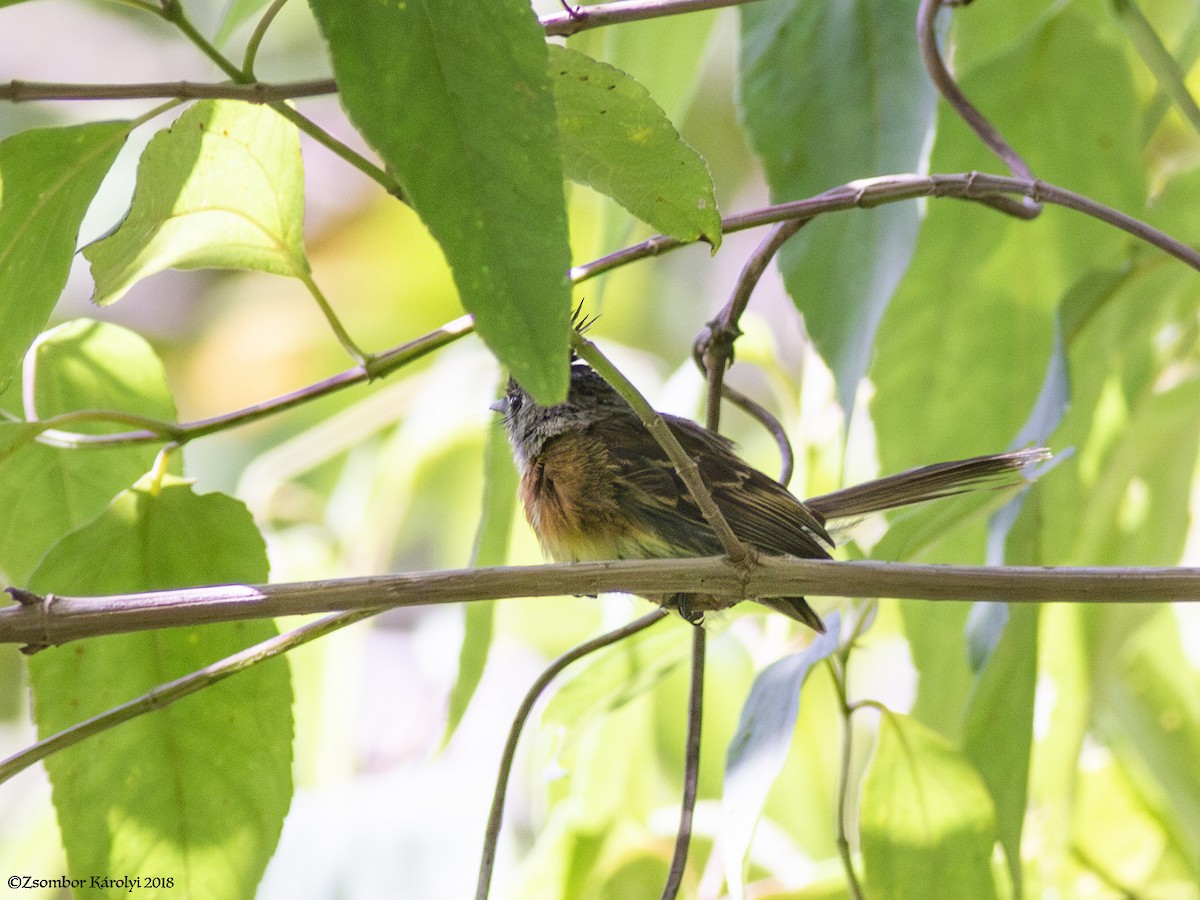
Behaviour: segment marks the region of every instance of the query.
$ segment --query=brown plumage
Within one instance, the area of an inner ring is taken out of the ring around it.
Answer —
[[[506,398],[498,403],[521,475],[521,498],[529,521],[548,555],[560,562],[712,556],[724,553],[722,545],[699,511],[666,454],[621,396],[587,365],[577,360],[572,366],[568,401],[552,407],[539,406],[516,382],[510,381]],[[1026,450],[928,466],[801,502],[773,479],[739,459],[729,441],[686,419],[664,415],[667,425],[696,465],[714,500],[738,538],[762,554],[828,559],[833,542],[824,526],[829,519],[852,517],[986,486],[995,487],[1019,482],[1019,468],[1050,456],[1047,450]],[[821,620],[802,597],[764,597],[758,601],[823,633]],[[685,597],[668,598],[683,610],[694,607]]]

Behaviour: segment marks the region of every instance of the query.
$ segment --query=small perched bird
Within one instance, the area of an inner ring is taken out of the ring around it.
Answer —
[[[725,552],[664,451],[625,400],[583,360],[572,361],[568,400],[555,406],[541,406],[512,379],[494,409],[501,413],[520,476],[520,494],[528,521],[549,556],[560,562],[714,556]],[[801,502],[777,482],[737,457],[729,440],[681,417],[662,415],[669,428],[692,459],[735,536],[761,554],[826,559],[833,544],[825,526],[829,519],[849,518],[984,487],[1015,484],[1018,469],[1051,456],[1046,449],[1024,450],[926,466]],[[763,597],[757,601],[823,633],[825,626],[803,597]],[[687,597],[648,598],[677,607],[693,622]]]

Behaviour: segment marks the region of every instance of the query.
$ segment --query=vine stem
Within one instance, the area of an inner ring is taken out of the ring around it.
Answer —
[[[661,896],[662,900],[674,900],[681,886],[686,869],[698,789],[701,743],[701,730],[703,714],[703,695],[707,637],[705,629],[700,625],[693,625],[692,640],[691,673],[688,714],[688,729],[685,753],[685,773],[680,811],[680,819],[671,863]]]
[[[651,626],[669,614],[664,610],[658,609],[636,620],[577,646],[559,657],[543,671],[527,692],[514,717],[502,754],[492,803],[486,827],[476,891],[476,900],[485,900],[488,896],[502,821],[507,788],[520,736],[535,704],[551,683],[567,666],[591,653],[631,636]]]

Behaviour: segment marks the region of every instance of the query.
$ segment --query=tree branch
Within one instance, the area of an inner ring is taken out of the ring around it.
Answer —
[[[1200,602],[1200,568],[981,567],[760,557],[751,570],[733,566],[722,557],[464,569],[269,585],[225,585],[99,597],[44,597],[10,587],[19,604],[0,610],[0,642],[48,646],[87,637],[215,622],[384,607],[410,606],[508,598],[620,592],[639,594],[707,593],[731,603],[763,596],[811,595],[939,600],[1018,602]]]

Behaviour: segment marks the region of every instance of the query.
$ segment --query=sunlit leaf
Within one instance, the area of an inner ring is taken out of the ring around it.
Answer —
[[[54,541],[99,513],[117,493],[133,484],[150,467],[158,448],[155,444],[132,444],[102,449],[72,450],[23,441],[0,463],[0,504],[7,512],[0,520],[0,568],[11,583],[24,584],[33,566]],[[160,360],[142,337],[119,326],[80,318],[44,333],[31,352],[33,365],[25,371],[37,378],[32,392],[38,415],[43,418],[78,410],[110,409],[173,421],[175,410]],[[99,433],[125,430],[129,427],[116,423],[80,423],[71,426],[72,431]],[[21,425],[8,425],[5,431],[19,438],[28,436]]]
[[[129,133],[126,122],[104,122],[61,128],[29,129],[0,142],[0,389],[9,382],[13,369],[47,321],[66,282],[81,221],[95,193]]]
[[[1126,768],[1149,808],[1157,813],[1195,878],[1200,875],[1200,773],[1195,764],[1200,752],[1200,677],[1184,655],[1176,618],[1166,609],[1158,609],[1153,618],[1124,645],[1114,658],[1096,658],[1093,662],[1096,725]]]
[[[981,777],[955,746],[909,717],[887,713],[881,718],[877,745],[863,784],[860,825],[862,855],[868,894],[871,898],[929,900],[971,897],[980,900],[997,896],[990,865],[995,835],[995,809]]]
[[[102,306],[119,300],[137,281],[168,268],[240,268],[301,277],[309,272],[303,245],[303,174],[296,128],[267,106],[228,101],[202,101],[187,111],[172,126],[153,137],[143,153],[131,208],[117,230],[83,249],[96,284],[93,300]]]
[[[543,726],[550,729],[562,726],[569,739],[582,733],[587,725],[597,717],[622,706],[650,689],[687,658],[690,642],[687,630],[660,624],[656,627],[644,629],[631,637],[592,654],[571,669],[570,677],[548,702],[542,716]]]
[[[681,139],[677,131],[643,86],[624,72],[567,48],[550,45],[548,51],[566,175],[616,199],[639,218],[663,232],[686,241],[704,239],[716,248],[721,242],[720,219],[708,170],[702,158]]]
[[[417,0],[396,4],[347,4],[337,0],[309,0],[329,46],[343,104],[353,122],[395,173],[408,200],[443,248],[465,307],[474,314],[477,330],[506,367],[541,402],[559,402],[566,396],[571,298],[566,278],[570,261],[558,140],[544,35],[526,0],[496,0],[482,16],[475,4],[459,0]]]
[[[276,845],[291,798],[291,689],[287,664],[281,659],[262,664],[163,709],[130,721],[46,759],[70,873],[85,880],[98,872],[173,876],[175,894],[250,899]],[[31,582],[36,591],[91,595],[170,588],[209,583],[265,581],[267,570],[264,544],[244,506],[226,495],[195,495],[187,484],[168,481],[157,492],[146,482],[118,496],[97,518],[58,541],[40,564]],[[39,653],[30,666],[39,731],[43,738],[277,633],[271,622],[259,620],[89,639]],[[103,896],[128,895],[127,887]]]
[[[759,673],[742,709],[738,729],[729,746],[721,807],[720,838],[727,883],[734,898],[745,897],[745,868],[752,838],[770,790],[788,757],[799,712],[800,691],[813,667],[837,650],[841,615],[836,611],[826,619],[827,633],[817,636],[807,648],[776,661]]]

